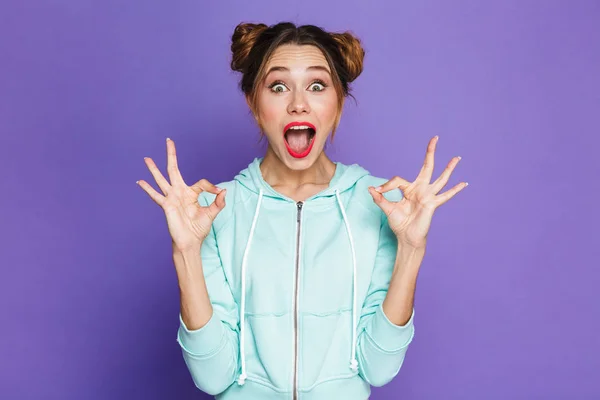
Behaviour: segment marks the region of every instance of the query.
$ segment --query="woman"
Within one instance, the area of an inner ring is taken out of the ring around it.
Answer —
[[[172,241],[181,299],[180,325],[177,338],[194,382],[203,391],[223,399],[368,399],[371,385],[382,386],[398,373],[414,334],[413,301],[417,276],[425,251],[426,238],[434,210],[466,186],[464,182],[441,194],[437,194],[446,184],[460,157],[453,159],[438,179],[430,184],[437,136],[430,141],[422,170],[413,183],[397,177],[390,180],[374,177],[361,167],[331,161],[323,150],[328,135],[334,136],[349,85],[362,71],[364,52],[358,39],[349,33],[328,33],[310,24],[298,27],[288,22],[271,26],[245,23],[237,26],[232,37],[232,69],[242,73],[241,87],[258,124],[269,143],[265,156],[254,160],[231,181],[214,186],[204,178],[188,188],[178,171],[174,142],[167,139],[169,184],[149,157],[145,162],[164,195],[159,194],[143,180],[138,183],[165,212]]]

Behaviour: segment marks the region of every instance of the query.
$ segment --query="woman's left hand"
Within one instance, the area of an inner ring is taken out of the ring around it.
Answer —
[[[439,137],[437,136],[430,140],[427,150],[424,164],[415,181],[411,183],[397,176],[393,178],[378,188],[368,187],[375,202],[387,216],[389,225],[397,237],[399,245],[403,245],[416,248],[424,248],[426,244],[426,239],[430,226],[434,211],[469,184],[465,182],[461,182],[440,195],[436,194],[445,186],[461,157],[454,157],[434,183],[430,183],[434,167],[434,154]],[[398,187],[403,193],[403,200],[396,202],[389,202],[382,194]]]

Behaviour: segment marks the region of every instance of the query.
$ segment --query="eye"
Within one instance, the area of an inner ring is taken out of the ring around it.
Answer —
[[[287,89],[284,84],[280,81],[276,81],[269,85],[269,90],[270,88],[272,92],[279,93],[286,91]]]
[[[318,81],[313,82],[310,87],[312,91],[314,91],[319,92],[324,90],[327,85],[322,81],[318,80]]]

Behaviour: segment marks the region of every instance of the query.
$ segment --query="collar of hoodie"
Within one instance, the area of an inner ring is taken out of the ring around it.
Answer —
[[[316,200],[323,198],[331,198],[335,197],[336,190],[340,193],[352,188],[359,179],[370,174],[367,170],[357,164],[347,165],[335,161],[336,169],[328,188],[306,199],[305,202]],[[262,192],[263,196],[289,202],[295,202],[294,200],[274,190],[263,178],[260,168],[263,158],[255,158],[248,166],[248,167],[236,175],[233,179],[257,195]]]

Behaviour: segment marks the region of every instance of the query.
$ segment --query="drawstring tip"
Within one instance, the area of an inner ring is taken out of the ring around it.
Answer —
[[[358,367],[358,363],[356,359],[352,359],[350,363],[350,367],[353,371],[357,371]]]
[[[239,377],[237,381],[238,385],[244,385],[247,375],[244,373],[242,373]]]

